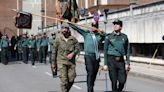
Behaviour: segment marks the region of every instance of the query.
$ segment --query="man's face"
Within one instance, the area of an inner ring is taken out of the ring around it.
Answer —
[[[122,27],[118,24],[114,24],[114,31],[116,32],[120,32]]]
[[[31,39],[34,39],[34,35],[31,35]]]
[[[56,35],[54,35],[51,37],[55,39],[56,37]]]
[[[68,31],[68,28],[64,28],[63,26],[62,31]]]
[[[8,37],[4,36],[2,37],[5,39]]]
[[[62,33],[66,39],[67,38],[70,36],[71,36],[71,34],[70,30],[66,28],[62,28]]]

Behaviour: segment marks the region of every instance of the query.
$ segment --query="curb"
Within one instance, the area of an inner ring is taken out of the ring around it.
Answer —
[[[131,72],[133,71],[129,72],[129,76],[138,77],[146,79],[160,82],[164,83],[164,77],[162,78],[163,77],[158,77],[145,74],[136,72]]]
[[[164,60],[162,59],[149,58],[145,57],[138,57],[130,56],[131,63],[132,62],[143,63],[155,65],[159,65],[164,66]],[[82,55],[82,56],[86,53],[82,51],[81,53],[80,51],[80,55]],[[102,53],[100,54],[101,58],[104,58],[104,54]]]
[[[164,76],[162,77],[154,76],[146,74],[133,71],[130,71],[129,74],[129,76],[138,77],[147,79],[161,82],[164,82]],[[84,61],[82,53],[80,57],[79,55],[79,59],[78,63],[83,63],[84,65]],[[141,63],[145,64],[145,62],[139,62],[135,61],[135,63],[140,63],[143,64]],[[104,65],[100,63],[100,67],[102,65]],[[159,65],[157,64],[156,64],[154,65]],[[163,65],[162,64],[162,66],[163,66]]]

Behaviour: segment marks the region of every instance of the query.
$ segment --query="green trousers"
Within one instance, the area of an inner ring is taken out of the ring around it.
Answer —
[[[125,65],[123,57],[120,57],[122,58],[118,61],[117,61],[115,56],[108,55],[108,62],[107,62],[109,70],[109,74],[112,85],[112,92],[122,92],[122,91],[124,87],[124,85],[126,81],[127,76],[125,68]]]
[[[75,65],[69,65],[61,64],[59,65],[60,73],[61,87],[62,92],[69,92],[69,91],[71,88],[74,82],[74,80],[76,76],[76,74]]]

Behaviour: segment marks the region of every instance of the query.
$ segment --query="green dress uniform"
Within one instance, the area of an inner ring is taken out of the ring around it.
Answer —
[[[46,65],[46,58],[48,50],[48,38],[46,37],[42,37],[40,40],[40,49],[39,51],[40,57],[39,56],[40,60],[39,58],[41,64],[42,63],[44,62]]]
[[[32,63],[32,65],[35,65],[36,57],[36,46],[37,48],[36,44],[36,40],[33,38],[31,39],[29,39],[29,43],[30,55],[30,59]]]
[[[84,54],[86,68],[87,74],[87,85],[88,89],[87,87],[88,92],[92,92],[94,91],[93,87],[94,89],[94,83],[96,79],[97,73],[99,68],[100,56],[100,48],[102,44],[102,42],[104,39],[105,33],[101,32],[96,32],[94,31],[93,33],[93,31],[81,29],[81,28],[74,25],[70,24],[70,26],[84,37],[84,46],[85,56]],[[96,49],[97,47],[97,51],[96,53]],[[96,55],[97,54],[99,55]]]
[[[52,52],[53,46],[55,39],[56,38],[49,38],[48,48],[49,60],[50,65],[52,62]]]
[[[1,62],[5,65],[7,65],[9,61],[9,43],[10,43],[8,39],[6,38],[2,38],[0,42],[1,56]]]
[[[22,45],[22,39],[19,39],[17,43],[16,44],[16,48],[18,52],[18,57],[17,55],[18,59],[16,60],[20,61],[18,60],[22,60],[22,52],[23,54]]]
[[[29,54],[29,50],[28,45],[29,41],[28,43],[29,39],[27,37],[23,37],[22,42],[23,56],[23,61],[26,65],[28,62]]]
[[[113,33],[108,34],[105,39],[104,48],[104,64],[107,65],[108,65],[109,71],[109,75],[112,82],[112,92],[121,92],[123,88],[126,81],[127,75],[125,68],[125,64],[130,64],[130,59],[129,61],[130,53],[130,46],[127,35],[120,32],[121,33],[117,34],[115,32],[111,32]],[[126,56],[126,60],[124,60],[124,56]],[[117,85],[117,80],[119,83],[118,87]]]
[[[40,64],[41,62],[40,58],[41,60],[40,50],[41,52],[40,48],[41,38],[37,38],[36,40],[37,50],[37,58],[36,58],[38,62],[39,60]]]
[[[69,36],[68,40],[66,41],[61,37],[56,38],[54,42],[54,46],[52,52],[52,64],[58,64],[58,67],[60,71],[60,72],[61,88],[62,92],[69,92],[69,91],[72,86],[74,82],[74,80],[76,76],[75,65],[76,67],[75,60],[76,54],[79,53],[80,49],[79,51],[79,46],[78,42],[76,38],[72,36]],[[72,59],[68,59],[66,56],[71,53],[74,53],[74,57]]]

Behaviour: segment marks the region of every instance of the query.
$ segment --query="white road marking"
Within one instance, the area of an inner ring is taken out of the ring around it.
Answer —
[[[47,76],[52,76],[52,74],[48,72],[45,72],[45,74],[49,75]]]
[[[74,85],[72,86],[78,89],[81,90],[82,88],[76,85]],[[45,74],[49,75],[47,76],[52,76],[52,74],[48,72],[45,72]]]
[[[32,66],[34,68],[38,68],[36,66]]]
[[[83,89],[81,87],[74,85],[72,86],[80,90]]]

